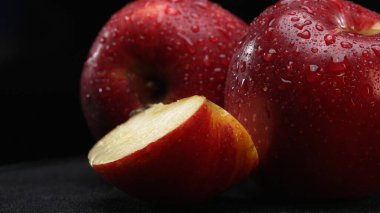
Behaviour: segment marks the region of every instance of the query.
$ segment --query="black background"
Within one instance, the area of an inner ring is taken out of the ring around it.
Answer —
[[[88,130],[81,109],[79,101],[79,82],[82,66],[85,60],[89,49],[99,30],[112,14],[130,1],[96,1],[84,0],[78,1],[58,0],[54,1],[48,0],[1,0],[0,6],[0,164],[11,163],[30,160],[57,158],[65,156],[85,155],[95,142]],[[254,1],[250,0],[214,0],[240,17],[248,23],[269,5],[273,4],[275,0]],[[380,5],[373,1],[367,1],[360,4],[380,12]]]

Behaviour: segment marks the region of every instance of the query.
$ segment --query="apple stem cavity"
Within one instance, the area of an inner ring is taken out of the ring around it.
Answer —
[[[138,0],[130,2],[113,15],[99,33],[91,49],[87,60],[83,68],[81,80],[81,102],[84,114],[89,127],[96,141],[118,125],[129,119],[130,112],[146,105],[159,102],[168,103],[194,95],[201,95],[223,107],[224,97],[223,90],[227,71],[232,54],[239,41],[245,35],[248,25],[241,20],[217,4],[207,1],[183,0],[179,1],[159,0]]]

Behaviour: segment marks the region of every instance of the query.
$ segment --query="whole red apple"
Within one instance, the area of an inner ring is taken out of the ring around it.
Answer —
[[[148,109],[132,117],[126,122],[117,127],[100,140],[91,150],[88,156],[91,166],[108,181],[131,195],[142,199],[169,202],[191,202],[207,200],[222,192],[250,174],[252,170],[257,168],[258,160],[257,152],[250,136],[245,128],[232,116],[220,107],[200,96],[192,96],[167,105],[161,104],[154,104]]]
[[[251,24],[248,35],[243,41],[232,60],[226,83],[225,107],[247,128],[256,144],[261,162],[258,177],[265,185],[299,195],[317,198],[348,198],[365,196],[380,190],[380,185],[380,15],[351,2],[340,0],[283,0],[267,9]]]
[[[233,50],[237,43],[243,36],[247,28],[245,23],[218,5],[205,0],[139,0],[128,4],[114,15],[103,28],[94,42],[83,70],[81,82],[81,102],[85,116],[94,136],[99,138],[119,124],[128,119],[133,111],[149,104],[162,101],[168,103],[192,95],[203,95],[218,105],[222,105],[224,101],[224,84],[228,67]]]

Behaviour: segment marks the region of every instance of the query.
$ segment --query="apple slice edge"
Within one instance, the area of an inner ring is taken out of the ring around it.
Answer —
[[[151,143],[154,142],[180,126],[190,118],[202,105],[206,100],[206,98],[202,96],[193,96],[179,100],[170,104],[165,105],[161,103],[155,104],[146,110],[137,114],[124,123],[118,126],[98,141],[89,152],[88,157],[91,166],[108,163],[116,161],[142,149],[143,149]]]

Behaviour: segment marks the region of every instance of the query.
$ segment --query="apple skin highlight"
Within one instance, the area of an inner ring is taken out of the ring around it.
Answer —
[[[167,0],[138,0],[128,4],[119,11],[115,13],[102,29],[92,46],[87,60],[83,69],[81,81],[81,101],[84,114],[91,131],[97,140],[119,124],[127,120],[133,111],[153,103],[161,102],[168,103],[193,95],[202,95],[220,106],[224,104],[224,85],[229,63],[234,49],[238,42],[245,34],[248,25],[238,18],[218,5],[208,1],[196,0],[171,1]]]
[[[249,175],[258,165],[258,156],[254,145],[248,133],[240,123],[220,107],[206,100],[192,116],[176,129],[148,145],[144,148],[120,159],[112,162],[92,166],[94,170],[115,186],[133,196],[144,200],[177,203],[197,202],[207,200],[216,196]]]
[[[252,22],[249,32],[233,57],[227,79],[225,94],[225,108],[246,127],[257,147],[260,159],[260,167],[255,178],[268,188],[278,190],[301,197],[331,199],[362,197],[380,191],[380,36],[378,28],[380,15],[351,2],[342,0],[328,1],[283,0],[268,8]]]

